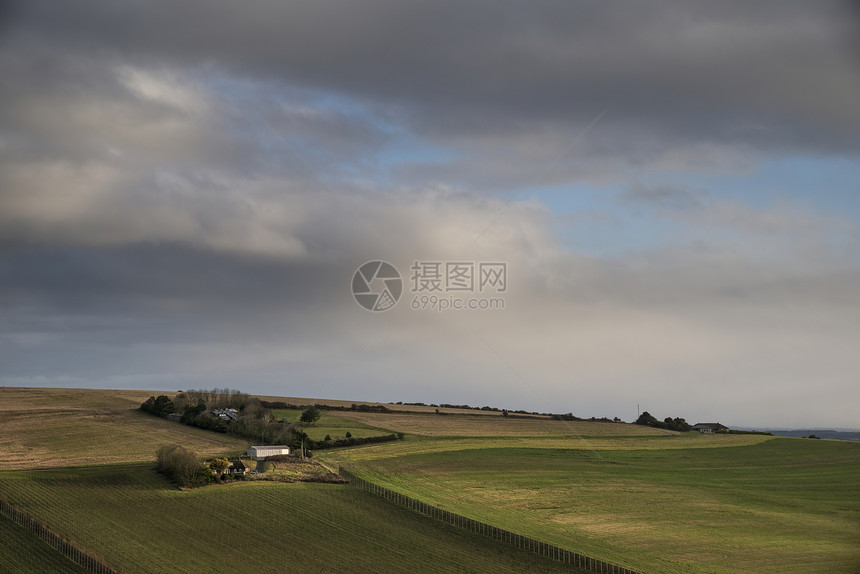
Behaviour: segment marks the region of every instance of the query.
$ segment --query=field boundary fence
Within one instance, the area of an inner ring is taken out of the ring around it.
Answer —
[[[61,536],[51,530],[47,525],[11,504],[6,500],[0,498],[0,513],[35,535],[47,544],[90,572],[97,574],[118,574],[101,560],[72,541]]]
[[[343,467],[339,467],[339,474],[355,486],[367,492],[393,502],[408,509],[472,532],[478,533],[527,551],[585,570],[602,574],[638,574],[636,571],[546,543],[445,510],[389,489],[359,477]]]

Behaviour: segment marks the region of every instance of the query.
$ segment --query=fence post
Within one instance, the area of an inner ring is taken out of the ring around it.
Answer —
[[[5,500],[0,499],[0,513],[7,517],[27,531],[35,535],[46,544],[91,572],[107,574],[115,574],[115,572],[101,561],[75,545],[64,539],[52,531],[46,526]]]

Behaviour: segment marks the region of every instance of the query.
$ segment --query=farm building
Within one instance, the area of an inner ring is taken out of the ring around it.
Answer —
[[[211,411],[211,415],[216,418],[219,418],[225,420],[239,420],[237,409],[229,408],[225,409],[215,410]]]
[[[729,430],[729,428],[719,423],[698,423],[693,425],[692,429],[697,430],[701,433],[706,434],[711,434],[717,431],[724,431]]]
[[[290,455],[290,447],[285,445],[273,445],[271,446],[251,446],[247,452],[247,456],[256,459],[260,459],[271,456],[284,455]]]
[[[220,472],[214,469],[212,470],[212,474],[218,476],[221,474],[242,476],[248,473],[250,470],[240,459],[228,460],[229,465]]]

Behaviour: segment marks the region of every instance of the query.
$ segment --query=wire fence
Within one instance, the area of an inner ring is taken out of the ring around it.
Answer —
[[[45,524],[22,511],[5,500],[0,499],[0,514],[9,518],[76,563],[91,572],[97,574],[117,574],[114,570],[98,558],[71,541],[62,537],[51,530]]]
[[[364,491],[391,501],[406,508],[469,531],[481,534],[524,550],[582,569],[602,574],[638,574],[636,571],[565,549],[496,527],[434,506],[363,479],[342,467],[339,467],[339,474]]]

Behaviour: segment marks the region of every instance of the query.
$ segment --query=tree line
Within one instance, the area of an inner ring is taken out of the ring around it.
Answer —
[[[263,405],[263,401],[236,390],[226,389],[213,389],[211,390],[193,390],[180,392],[172,399],[166,395],[152,396],[140,405],[140,410],[158,416],[165,416],[176,413],[181,415],[179,421],[184,424],[211,431],[229,433],[259,444],[284,444],[297,449],[303,440],[308,445],[308,437],[298,426],[282,421],[275,421],[270,409]],[[210,415],[211,410],[236,409],[238,416],[236,420],[230,420]]]
[[[644,411],[635,422],[635,424],[660,428],[682,432],[690,431],[693,427],[683,419],[685,418],[675,417],[677,418],[667,417],[662,421],[661,421],[651,415],[648,411]]]
[[[165,416],[176,413],[180,414],[179,422],[207,430],[233,434],[257,444],[283,444],[295,449],[323,449],[402,439],[403,433],[361,438],[349,437],[342,439],[317,441],[310,439],[300,426],[281,420],[275,420],[271,409],[294,409],[303,407],[278,401],[264,401],[236,390],[224,389],[214,389],[210,391],[196,390],[181,392],[172,399],[166,395],[152,396],[140,405],[140,410],[158,416]],[[352,410],[362,412],[381,412],[388,410],[383,406],[353,404],[351,408],[320,405],[304,406],[300,418],[301,424],[313,424],[321,417],[320,409],[333,410]],[[236,409],[239,418],[232,420],[211,416],[211,410]]]
[[[309,405],[302,405],[280,401],[270,401],[260,400],[262,406],[269,409],[278,409],[301,410],[313,407],[318,410],[341,411],[367,412],[380,413],[389,413],[393,411],[382,405],[353,404],[349,407],[334,405],[319,404]]]

